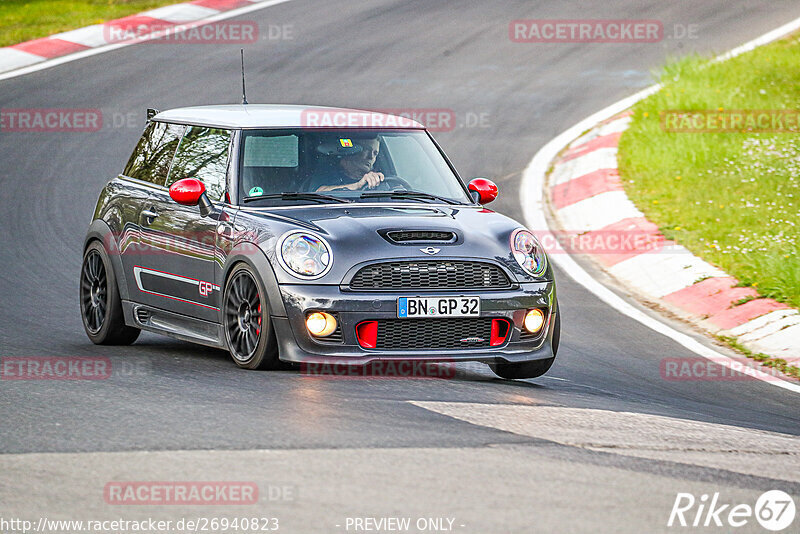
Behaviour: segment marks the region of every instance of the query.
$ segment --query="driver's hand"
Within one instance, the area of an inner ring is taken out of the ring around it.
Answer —
[[[360,181],[356,182],[356,189],[360,189],[366,187],[369,189],[372,189],[378,186],[384,179],[384,175],[379,172],[369,172],[364,175]]]

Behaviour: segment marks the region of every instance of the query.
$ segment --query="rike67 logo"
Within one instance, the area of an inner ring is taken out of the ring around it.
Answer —
[[[794,521],[796,513],[795,503],[791,496],[780,490],[770,490],[759,496],[754,506],[744,503],[737,504],[725,503],[720,498],[720,494],[716,492],[711,496],[703,493],[698,500],[692,493],[678,493],[675,500],[667,523],[668,527],[676,526],[681,527],[730,527],[737,528],[747,525],[753,517],[766,530],[777,532],[788,528]]]

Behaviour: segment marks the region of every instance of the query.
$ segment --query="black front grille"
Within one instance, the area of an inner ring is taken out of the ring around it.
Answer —
[[[392,231],[385,233],[389,240],[398,243],[411,243],[428,242],[448,243],[456,241],[456,236],[454,232],[446,231]]]
[[[510,279],[499,267],[486,263],[463,261],[420,261],[418,262],[391,262],[369,265],[359,270],[350,282],[350,287],[354,289],[377,290],[410,289],[502,289],[511,287]]]
[[[490,346],[492,318],[442,318],[438,319],[394,319],[378,320],[376,349],[394,350],[419,349],[462,349],[486,347]]]

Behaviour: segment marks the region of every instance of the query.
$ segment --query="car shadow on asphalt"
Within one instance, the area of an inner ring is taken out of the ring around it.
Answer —
[[[309,378],[357,378],[361,380],[398,380],[402,379],[441,380],[460,382],[494,382],[515,388],[534,389],[548,389],[546,384],[522,380],[507,380],[497,377],[484,362],[418,362],[411,359],[381,364],[373,366],[340,366],[319,364],[315,366],[309,365],[292,364],[285,369],[267,371],[271,373],[292,374]],[[193,365],[196,370],[206,372],[212,370],[228,371],[237,370],[227,351],[220,349],[153,335],[145,334],[131,346],[95,347],[120,367],[148,368],[155,373],[160,369],[168,373],[178,368],[184,369]]]

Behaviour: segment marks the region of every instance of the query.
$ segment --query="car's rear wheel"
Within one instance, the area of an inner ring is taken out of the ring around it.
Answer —
[[[235,363],[242,368],[251,369],[277,369],[282,367],[278,354],[277,340],[270,319],[269,309],[264,286],[260,279],[247,264],[241,263],[233,268],[226,283],[223,297],[224,307],[224,327],[228,349]]]
[[[96,344],[113,345],[125,345],[133,343],[138,337],[140,333],[139,329],[125,325],[119,292],[112,265],[108,256],[102,245],[95,240],[87,248],[83,259],[80,282],[80,296],[81,314],[85,331],[92,342]]]
[[[492,371],[502,378],[509,379],[515,379],[536,378],[546,373],[554,363],[560,341],[560,313],[556,313],[552,343],[553,358],[510,364],[489,364]]]

